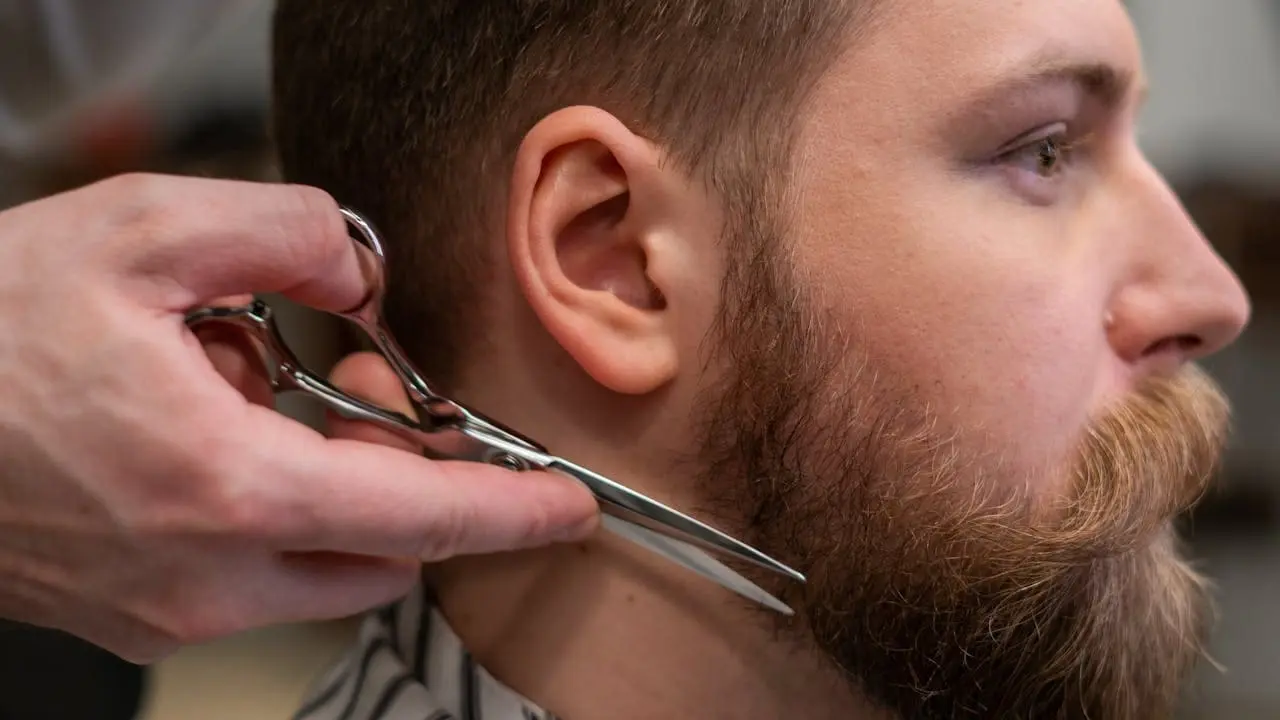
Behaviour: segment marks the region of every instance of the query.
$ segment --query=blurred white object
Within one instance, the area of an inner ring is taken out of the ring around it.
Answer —
[[[81,114],[136,92],[141,92],[171,64],[179,60],[236,13],[266,0],[0,0],[0,156],[20,163],[59,152]]]

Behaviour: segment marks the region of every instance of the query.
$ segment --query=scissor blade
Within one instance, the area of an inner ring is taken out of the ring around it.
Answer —
[[[791,608],[735,571],[717,560],[705,551],[676,539],[659,534],[644,527],[614,516],[604,515],[601,522],[606,529],[667,559],[707,578],[747,599],[788,616],[795,614]]]
[[[660,533],[683,543],[729,554],[774,572],[802,582],[806,579],[802,574],[752,547],[724,533],[590,470],[557,457],[550,457],[546,468],[567,474],[586,484],[599,499],[646,520],[646,529],[653,533]]]

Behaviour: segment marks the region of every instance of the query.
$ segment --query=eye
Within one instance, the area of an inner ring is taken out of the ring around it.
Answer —
[[[1072,168],[1081,142],[1069,138],[1067,126],[1062,122],[1024,136],[1010,144],[996,156],[995,164],[1017,192],[1036,204],[1050,204],[1056,201],[1065,186],[1066,173]]]
[[[1000,159],[1001,163],[1025,170],[1043,178],[1052,178],[1062,172],[1071,160],[1074,148],[1067,140],[1064,131],[1032,140],[1003,154]]]

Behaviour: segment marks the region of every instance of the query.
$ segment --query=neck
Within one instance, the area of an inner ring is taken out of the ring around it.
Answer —
[[[839,671],[806,643],[778,638],[772,619],[725,589],[603,531],[587,543],[491,556],[457,558],[431,568],[431,582],[442,613],[477,662],[509,688],[566,720],[725,717],[747,720],[801,717],[813,720],[881,720],[861,703]],[[516,428],[538,428],[535,437],[553,449],[680,509],[692,505],[682,492],[695,484],[655,459],[672,456],[687,443],[690,429],[658,407],[691,408],[697,395],[697,382],[676,382],[657,399],[631,401],[603,395],[567,361],[526,309],[507,297],[513,307],[499,308],[495,318],[516,317],[494,331],[514,338],[518,353],[492,353],[487,363],[471,362],[472,382],[465,382],[465,400]]]
[[[803,717],[818,720],[874,717],[863,711],[839,673],[816,653],[774,637],[768,618],[717,586],[610,536],[582,544],[480,558],[456,559],[433,569],[433,581],[443,614],[478,662],[499,680],[532,701],[565,718],[733,717],[743,720]]]

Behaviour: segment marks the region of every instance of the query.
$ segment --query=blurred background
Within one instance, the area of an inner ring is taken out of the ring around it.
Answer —
[[[1217,585],[1221,619],[1211,652],[1224,669],[1204,668],[1184,718],[1280,719],[1280,406],[1280,143],[1280,4],[1272,0],[1131,0],[1128,4],[1142,40],[1153,93],[1142,123],[1142,143],[1154,162],[1166,174],[1206,234],[1242,278],[1254,301],[1254,322],[1241,341],[1206,365],[1233,397],[1236,429],[1221,487],[1185,523],[1195,554]],[[140,170],[261,180],[276,178],[267,128],[269,0],[227,0],[236,9],[209,20],[175,58],[139,66],[134,81],[65,116],[57,134],[39,138],[8,132],[0,114],[0,208],[124,171]],[[83,718],[166,720],[288,719],[309,681],[341,651],[354,629],[350,621],[271,629],[184,651],[142,673],[68,637],[0,624],[0,720]],[[281,303],[285,334],[310,364],[327,369],[344,347],[335,325]],[[0,44],[30,41],[23,0],[0,0]],[[283,403],[281,409],[313,424],[319,421],[313,405]],[[111,13],[112,0],[92,3],[100,22],[124,21]],[[178,0],[152,2],[159,15],[188,12]],[[46,79],[31,82],[31,107],[38,107]],[[0,67],[0,83],[30,67]],[[86,681],[68,681],[69,668]]]

